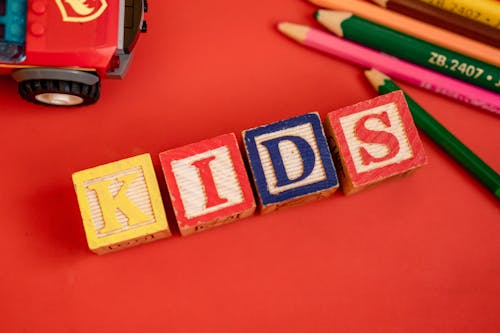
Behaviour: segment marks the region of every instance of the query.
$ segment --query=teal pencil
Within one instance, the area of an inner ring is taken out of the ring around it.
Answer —
[[[427,112],[409,96],[405,92],[405,97],[416,125],[465,168],[482,183],[498,198],[500,198],[500,175],[483,161]],[[402,89],[386,75],[376,70],[372,69],[364,72],[367,78],[379,94],[383,94]]]
[[[441,47],[367,20],[347,12],[320,10],[314,14],[318,22],[337,35],[388,54],[431,69],[451,77],[500,93],[500,68],[445,48]]]

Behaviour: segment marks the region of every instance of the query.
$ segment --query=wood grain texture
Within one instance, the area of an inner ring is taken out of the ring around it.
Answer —
[[[319,116],[317,113],[310,113],[297,117],[280,121],[244,131],[243,136],[247,154],[259,200],[260,209],[262,213],[268,213],[285,206],[292,206],[301,204],[331,195],[338,188],[338,181]]]
[[[166,218],[161,196],[149,153],[137,156],[74,173],[73,180],[83,220],[89,248],[100,255],[166,237],[171,235]]]
[[[254,213],[256,205],[240,151],[235,135],[231,133],[163,152],[160,156],[163,171],[181,234],[186,235],[217,226],[250,216]]]
[[[345,194],[352,194],[371,184],[377,183],[397,175],[402,174],[427,164],[427,158],[402,92],[395,92],[390,94],[361,102],[357,104],[339,109],[328,114],[325,121],[337,168],[343,170],[339,173],[341,183]]]

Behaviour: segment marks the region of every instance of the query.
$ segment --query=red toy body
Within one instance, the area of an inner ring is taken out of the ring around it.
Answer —
[[[127,68],[139,31],[145,31],[144,11],[148,8],[144,0],[0,0],[0,74],[10,74],[18,81],[20,95],[31,102],[55,105],[75,105],[90,104],[98,100],[99,94],[99,82],[103,77],[122,78]],[[13,57],[12,44],[16,44],[19,50]],[[37,89],[35,95],[32,89]]]
[[[106,3],[107,5],[103,13],[94,19],[86,22],[65,21],[61,11],[55,2],[66,3],[65,1],[45,1],[35,0],[28,3],[28,8],[26,42],[27,47],[26,54],[26,61],[31,65],[55,67],[75,67],[96,69],[98,73],[104,75],[117,48],[118,27],[119,19],[119,0],[111,1],[101,3],[101,9]],[[66,11],[71,6],[64,6]]]

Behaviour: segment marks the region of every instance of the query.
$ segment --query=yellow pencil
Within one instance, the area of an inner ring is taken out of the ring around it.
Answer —
[[[319,7],[337,10],[351,12],[367,20],[375,22],[398,31],[454,51],[485,62],[492,64],[496,66],[500,66],[500,49],[479,42],[472,39],[461,36],[457,34],[411,18],[401,14],[395,13],[369,2],[358,0],[308,0]]]
[[[439,8],[481,23],[500,29],[500,3],[495,0],[418,0]]]

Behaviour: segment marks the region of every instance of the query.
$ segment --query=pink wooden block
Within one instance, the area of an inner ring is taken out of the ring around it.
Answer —
[[[160,154],[160,160],[181,234],[186,235],[208,228],[223,224],[252,215],[256,207],[252,191],[235,135],[231,133],[185,146],[166,151]]]
[[[326,117],[325,124],[341,183],[345,194],[353,193],[360,190],[366,186],[409,171],[427,164],[427,158],[402,91],[397,91],[330,112]]]

